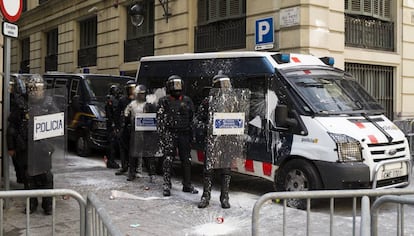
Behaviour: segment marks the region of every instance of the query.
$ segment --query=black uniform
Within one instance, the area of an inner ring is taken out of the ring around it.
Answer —
[[[164,196],[169,196],[171,187],[171,171],[173,159],[177,155],[176,151],[178,148],[178,154],[180,158],[183,170],[183,192],[199,193],[191,184],[191,156],[190,156],[192,136],[192,122],[194,109],[192,100],[188,97],[183,95],[175,97],[168,95],[159,100],[159,105],[157,113],[157,119],[158,129],[162,142],[165,158],[163,164],[164,181],[163,192]]]
[[[27,138],[27,130],[24,129],[28,127],[27,124],[27,118],[25,118],[27,111],[27,103],[23,95],[15,93],[12,93],[10,97],[10,108],[11,108],[8,120],[7,135],[7,143],[8,149],[14,153],[11,156],[15,170],[17,183],[25,183],[25,168],[27,152],[26,144]]]
[[[117,114],[120,118],[120,124],[119,143],[119,147],[121,163],[121,170],[115,173],[118,175],[124,173],[128,171],[129,161],[129,147],[130,141],[131,123],[127,120],[125,118],[124,113],[125,109],[129,103],[133,100],[130,96],[122,96],[119,101],[118,107]]]
[[[120,151],[120,131],[121,127],[120,123],[119,106],[119,96],[116,94],[109,94],[105,105],[105,109],[107,120],[106,124],[108,135],[109,143],[109,148],[107,151],[107,158],[108,156],[107,165],[108,168],[119,168],[119,165],[115,162],[115,158],[119,157],[121,156]]]

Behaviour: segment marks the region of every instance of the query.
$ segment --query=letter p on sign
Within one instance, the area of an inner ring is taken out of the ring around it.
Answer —
[[[256,47],[255,45],[256,50],[273,48],[274,38],[273,21],[273,17],[268,17],[270,18],[267,18],[256,20],[255,29],[255,41]]]

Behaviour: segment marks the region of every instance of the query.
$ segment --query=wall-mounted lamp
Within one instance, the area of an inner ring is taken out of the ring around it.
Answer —
[[[163,9],[164,13],[164,15],[163,15],[166,20],[167,24],[168,23],[168,19],[170,15],[171,17],[171,13],[169,12],[169,8],[168,6],[169,0],[159,0],[159,2],[161,5]]]
[[[138,2],[131,6],[131,7],[128,12],[129,16],[130,14],[131,21],[134,26],[138,27],[142,25],[144,21],[144,16],[145,12],[144,10],[143,3],[142,2]]]

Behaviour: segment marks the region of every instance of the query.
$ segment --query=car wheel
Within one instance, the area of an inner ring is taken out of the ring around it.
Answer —
[[[85,136],[79,136],[76,142],[76,149],[77,155],[84,157],[89,156],[90,152],[89,142]]]
[[[275,185],[276,191],[305,191],[322,189],[322,183],[320,179],[319,175],[317,171],[308,161],[300,159],[295,159],[290,161],[283,166],[278,173],[275,178]],[[287,199],[287,205],[294,208],[301,209],[307,209],[307,199]],[[317,203],[314,199],[311,203]]]

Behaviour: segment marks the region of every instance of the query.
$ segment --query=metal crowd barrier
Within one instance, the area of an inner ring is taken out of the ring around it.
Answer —
[[[102,236],[100,235],[107,236],[107,235],[114,236],[125,236],[121,232],[113,223],[110,217],[106,211],[102,202],[97,198],[95,194],[89,193],[87,197],[87,209],[88,213],[87,220],[87,235],[94,236]]]
[[[306,199],[307,203],[306,216],[306,235],[310,235],[311,215],[311,199],[330,199],[329,232],[330,235],[336,235],[334,231],[334,224],[335,216],[334,211],[335,209],[334,205],[335,199],[344,198],[352,198],[352,234],[353,236],[357,235],[357,198],[361,198],[361,215],[359,235],[364,236],[369,236],[371,231],[373,236],[374,236],[377,229],[375,223],[378,216],[378,210],[384,202],[389,202],[394,199],[386,198],[383,200],[378,200],[378,203],[374,203],[372,210],[373,211],[372,222],[370,220],[371,214],[369,205],[370,199],[387,195],[405,195],[414,194],[414,189],[384,189],[380,190],[371,189],[367,190],[335,190],[292,192],[273,192],[265,194],[258,199],[254,206],[252,214],[252,236],[258,236],[260,227],[259,222],[259,212],[264,204],[269,201],[278,199],[283,203],[282,228],[283,235],[287,235],[287,219],[286,215],[287,209],[287,201],[290,199]],[[411,200],[403,200],[399,199],[400,203],[411,204]],[[403,211],[398,211],[398,219],[403,219]],[[400,233],[402,230],[403,224],[399,221],[397,223]],[[317,218],[315,222],[320,221]]]
[[[77,200],[80,210],[80,235],[83,236],[101,236],[99,235],[124,236],[121,232],[112,222],[110,217],[104,208],[104,204],[92,193],[88,194],[86,201],[78,192],[68,189],[45,189],[43,190],[22,190],[0,191],[0,236],[3,236],[4,228],[3,221],[4,223],[4,199],[11,198],[26,198],[26,235],[30,236],[30,197],[52,197],[52,235],[56,235],[56,197],[63,196],[68,196]]]
[[[414,155],[414,119],[406,119],[404,120],[395,120],[393,121],[395,125],[396,125],[403,131],[407,138],[409,143],[410,148],[410,152],[413,157]]]
[[[85,210],[86,202],[80,194],[75,191],[68,189],[46,189],[42,190],[20,190],[4,191],[0,191],[0,236],[3,236],[4,226],[3,227],[4,217],[4,199],[9,198],[26,198],[26,236],[30,235],[30,197],[52,197],[52,235],[55,235],[56,231],[56,226],[55,228],[56,220],[56,197],[61,196],[69,196],[77,200],[79,204],[80,212],[80,235],[83,236],[85,235]]]
[[[378,234],[378,223],[379,211],[384,204],[389,203],[396,203],[397,205],[397,213],[398,211],[397,218],[397,236],[403,236],[404,234],[404,210],[403,206],[406,205],[414,205],[414,198],[409,198],[401,196],[394,196],[386,195],[388,196],[383,196],[377,199],[374,203],[371,209],[371,230],[372,236],[377,236]]]

